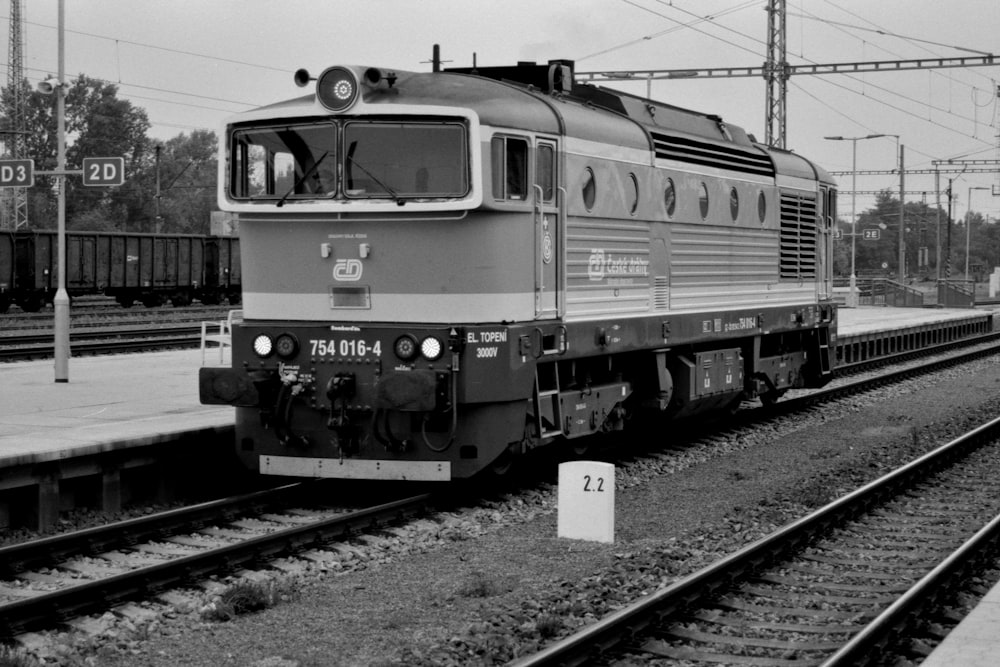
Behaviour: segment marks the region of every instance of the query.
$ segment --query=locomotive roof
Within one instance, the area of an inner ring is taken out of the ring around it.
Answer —
[[[565,135],[625,147],[647,150],[669,157],[677,153],[663,147],[665,139],[702,152],[711,151],[724,156],[720,165],[741,165],[758,173],[782,173],[831,181],[828,174],[803,158],[786,151],[777,151],[757,143],[740,127],[726,124],[719,116],[694,111],[605,88],[572,81],[572,61],[554,60],[547,64],[523,63],[513,67],[452,68],[437,72],[394,71],[391,86],[363,87],[362,98],[370,111],[372,105],[428,105],[441,107],[458,106],[473,109],[483,124],[548,134]],[[303,105],[315,106],[315,96],[309,95],[263,107],[257,111],[275,114],[287,109],[289,115],[301,115]],[[553,86],[551,69],[554,64],[570,68],[570,82]],[[366,68],[351,67],[362,73]]]

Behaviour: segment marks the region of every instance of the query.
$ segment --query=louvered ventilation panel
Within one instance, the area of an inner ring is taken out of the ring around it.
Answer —
[[[816,197],[806,197],[799,195],[782,194],[780,199],[781,203],[780,220],[780,277],[784,279],[815,279],[817,259],[816,254]]]

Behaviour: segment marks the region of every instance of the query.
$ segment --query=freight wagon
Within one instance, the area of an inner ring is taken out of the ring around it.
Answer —
[[[160,305],[169,301],[176,306],[188,305],[196,298],[206,304],[214,304],[226,299],[231,303],[239,303],[241,296],[239,239],[235,237],[169,234],[149,234],[102,232],[67,232],[66,287],[70,297],[97,294],[113,297],[121,305],[127,307],[138,301],[147,306]],[[14,304],[29,312],[34,312],[53,300],[58,284],[57,233],[51,229],[0,233],[0,314]]]

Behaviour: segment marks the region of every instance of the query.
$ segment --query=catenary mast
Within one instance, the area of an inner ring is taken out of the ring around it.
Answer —
[[[9,64],[8,73],[8,96],[6,113],[8,120],[8,127],[4,130],[7,158],[20,159],[26,157],[25,135],[26,131],[25,115],[26,91],[24,84],[23,57],[24,46],[23,29],[23,0],[10,0]],[[4,188],[2,216],[0,226],[6,229],[17,229],[27,224],[27,189],[22,187]]]

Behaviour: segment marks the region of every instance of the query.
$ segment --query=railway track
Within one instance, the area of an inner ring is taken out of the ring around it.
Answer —
[[[188,583],[209,575],[344,538],[361,531],[371,531],[424,512],[432,500],[428,493],[359,509],[307,508],[298,504],[310,483],[297,484],[146,516],[141,518],[0,548],[0,638],[42,628],[130,599]]]
[[[903,634],[981,555],[995,552],[1000,535],[1000,427],[999,418],[927,454],[708,567],[670,585],[535,654],[513,663],[518,666],[608,664],[620,659],[639,661],[663,658],[697,663],[766,666],[859,664],[869,657],[885,653],[892,637]]]
[[[86,326],[90,321],[101,322],[148,320],[157,320],[161,321],[165,318],[184,318],[192,320],[217,319],[226,315],[229,306],[191,306],[163,308],[159,307],[139,307],[123,309],[114,302],[105,303],[101,302],[81,303],[74,301],[70,309],[70,318],[73,326]],[[20,312],[10,312],[0,315],[0,321],[21,328],[51,328],[54,318],[54,312],[50,310],[43,312],[30,313]]]
[[[74,354],[99,354],[196,346],[200,344],[201,326],[189,323],[161,324],[154,326],[136,326],[96,329],[70,330],[70,343]],[[0,337],[0,359],[9,361],[51,357],[54,353],[53,332],[34,333],[7,335]]]
[[[64,620],[126,599],[145,595],[255,561],[262,561],[286,553],[293,554],[358,531],[374,530],[388,522],[423,512],[431,501],[425,495],[356,512],[303,511],[281,512],[274,508],[287,505],[303,485],[293,485],[279,490],[212,503],[0,549],[0,634],[12,634]],[[763,409],[745,411],[735,427],[800,411],[814,410],[817,404],[859,392],[887,382],[882,376],[849,382]],[[892,374],[897,380],[995,351],[957,354]],[[155,564],[131,570],[129,553],[138,552],[138,561],[156,558]],[[40,595],[31,585],[40,581],[57,588]],[[240,518],[231,527],[219,526],[220,522],[231,523],[238,514]],[[63,578],[55,574],[64,568],[68,574]],[[67,578],[73,585],[59,581]]]

